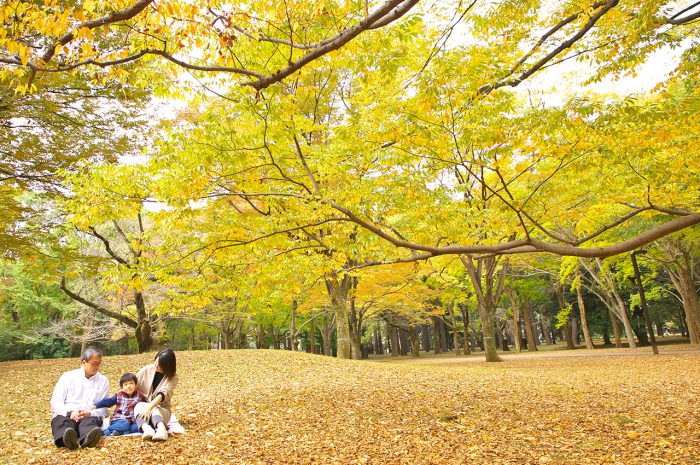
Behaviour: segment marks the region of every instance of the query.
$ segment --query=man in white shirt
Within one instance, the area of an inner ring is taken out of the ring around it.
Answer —
[[[101,349],[94,347],[87,347],[81,356],[81,367],[64,373],[55,386],[51,400],[51,407],[53,411],[53,416],[51,424],[54,441],[57,447],[65,447],[72,450],[81,447],[94,447],[103,435],[100,427],[107,412],[106,408],[91,410],[87,410],[98,401],[109,396],[109,380],[103,375],[99,371],[103,355]]]

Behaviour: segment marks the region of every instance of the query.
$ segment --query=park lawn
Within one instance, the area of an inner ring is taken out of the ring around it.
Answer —
[[[574,357],[518,357],[491,365],[479,361],[439,363],[345,361],[309,354],[267,350],[246,350],[178,352],[178,365],[181,381],[174,398],[175,412],[188,432],[163,444],[146,442],[134,437],[103,439],[97,448],[74,451],[55,448],[51,442],[49,401],[54,383],[62,372],[79,366],[75,359],[0,362],[0,463],[89,464],[265,463],[458,464],[700,464],[700,352],[689,352],[690,345],[680,350],[665,350],[660,357],[626,349],[608,350],[603,355],[589,356],[582,350]],[[123,371],[133,371],[150,360],[153,354],[105,357],[102,371],[111,379],[113,392]]]

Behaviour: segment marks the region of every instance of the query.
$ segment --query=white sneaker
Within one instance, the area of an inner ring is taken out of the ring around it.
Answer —
[[[168,434],[166,426],[161,422],[159,422],[154,436],[152,437],[153,441],[166,441],[168,438]]]
[[[153,439],[156,433],[152,427],[148,424],[144,424],[142,427],[143,432],[142,436],[142,440],[144,440],[144,441]]]

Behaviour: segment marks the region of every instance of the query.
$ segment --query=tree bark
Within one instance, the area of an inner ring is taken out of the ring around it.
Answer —
[[[526,298],[522,299],[523,308],[523,312],[528,350],[529,352],[533,352],[538,351],[537,342],[534,324],[534,320],[532,317],[532,309],[530,306],[530,301]]]
[[[442,345],[440,339],[439,321],[437,316],[432,316],[431,318],[433,323],[433,327],[432,331],[433,341],[434,354],[440,354],[442,351]]]
[[[575,349],[575,346],[573,342],[571,327],[569,322],[570,318],[567,316],[566,320],[562,327],[567,346],[567,349]],[[560,312],[564,312],[566,310],[567,306],[564,296],[564,291],[560,283],[555,286],[555,291],[557,298],[560,310]]]
[[[460,304],[460,308],[462,315],[464,326],[463,349],[465,355],[469,355],[471,352],[469,333],[468,329],[470,320],[468,307],[466,305]]]
[[[577,302],[579,307],[579,311],[581,320],[582,332],[583,330],[585,344],[587,349],[594,349],[594,347],[588,326],[585,306],[584,302],[582,289],[581,278],[580,273],[576,279]]]
[[[471,257],[459,256],[466,269],[474,288],[482,323],[483,341],[486,362],[495,362],[501,360],[497,352],[494,332],[495,328],[495,313],[498,302],[502,293],[508,266],[506,261],[498,271],[499,257],[493,256],[475,260]]]
[[[516,292],[512,289],[507,289],[504,291],[508,297],[511,304],[511,308],[513,315],[513,336],[515,348],[518,352],[522,352],[522,325],[520,317],[520,312],[519,308],[517,304],[516,296]]]
[[[397,327],[393,324],[387,324],[391,354],[393,356],[399,356],[399,340],[398,331]]]
[[[348,293],[350,289],[352,278],[345,273],[341,279],[335,273],[326,277],[325,281],[327,290],[336,319],[337,347],[337,358],[346,359],[352,358],[352,351],[348,309]]]
[[[453,341],[455,349],[455,355],[457,356],[461,355],[461,349],[460,349],[458,332],[457,323],[457,319],[455,313],[454,306],[457,305],[453,302],[447,305],[448,311],[450,315],[452,323],[452,327]]]
[[[332,318],[330,316],[328,311],[324,312],[323,321],[322,339],[323,341],[323,352],[325,356],[332,356],[331,339],[332,338],[333,324]]]
[[[292,351],[299,351],[299,342],[296,327],[297,310],[298,304],[296,299],[293,299],[291,305],[291,319],[290,324],[289,337],[290,347]]]
[[[674,266],[665,265],[665,269],[679,293],[682,301],[686,325],[691,344],[700,344],[700,300],[695,285],[695,274],[691,256],[691,246],[683,243],[679,240],[670,240],[662,243],[661,247]]]
[[[420,356],[420,342],[417,330],[414,324],[409,324],[409,331],[410,341],[411,347],[412,357],[416,358]]]
[[[629,348],[636,348],[636,343],[634,337],[635,334],[631,325],[624,300],[620,296],[613,278],[609,273],[603,271],[603,265],[601,259],[595,259],[597,268],[595,269],[583,260],[580,261],[597,284],[600,291],[598,295],[612,313],[622,321],[627,336]]]
[[[619,325],[615,316],[613,312],[609,308],[608,310],[609,316],[611,321],[615,343],[615,348],[620,348],[622,347],[620,330]]]

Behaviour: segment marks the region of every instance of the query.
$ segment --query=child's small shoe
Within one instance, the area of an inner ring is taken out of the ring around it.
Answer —
[[[116,437],[114,436],[120,436],[124,434],[123,432],[117,431],[115,430],[111,432],[110,436]]]

